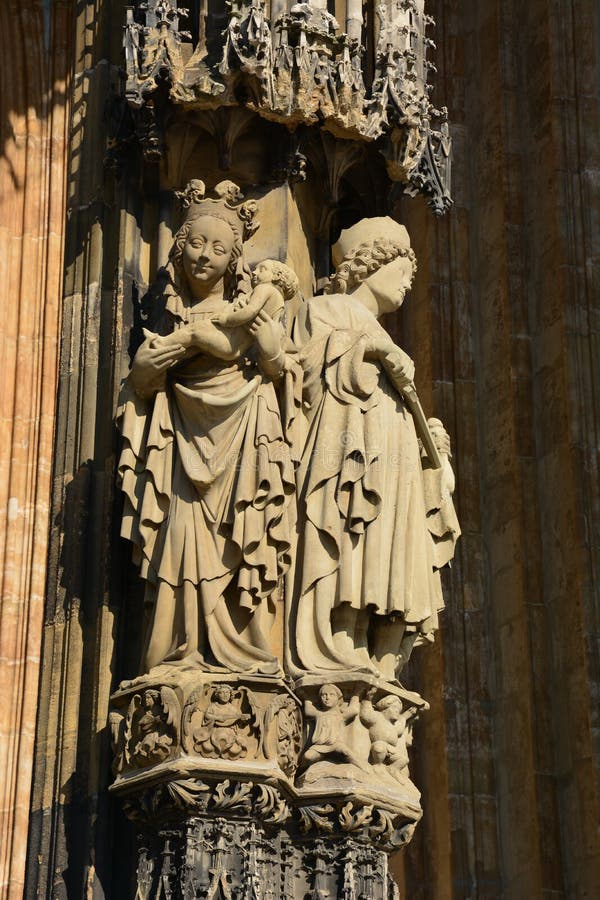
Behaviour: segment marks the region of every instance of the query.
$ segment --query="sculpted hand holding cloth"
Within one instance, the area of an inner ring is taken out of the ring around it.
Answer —
[[[176,235],[168,264],[171,280],[165,293],[166,311],[159,335],[149,333],[138,351],[124,388],[119,420],[124,442],[118,470],[126,497],[122,533],[133,542],[142,576],[147,580],[146,599],[152,610],[145,651],[145,670],[159,663],[181,661],[206,668],[222,667],[233,671],[276,671],[279,666],[268,645],[274,610],[272,594],[289,562],[289,500],[294,492],[293,466],[283,432],[275,389],[260,361],[283,356],[276,345],[282,330],[270,320],[253,335],[245,328],[224,329],[213,321],[250,287],[248,271],[243,264],[243,243],[253,231],[254,205],[242,202],[238,188],[229,182],[217,186],[215,199],[205,198],[203,183],[192,181],[183,200],[187,210],[184,223]],[[256,340],[257,353],[248,352]]]

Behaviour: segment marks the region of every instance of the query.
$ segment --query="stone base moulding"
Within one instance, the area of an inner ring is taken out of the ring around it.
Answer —
[[[271,898],[275,900],[296,897],[311,898],[338,897],[350,900],[366,897],[373,900],[386,900],[398,897],[398,892],[388,872],[387,853],[364,839],[359,830],[351,834],[335,831],[302,835],[291,826],[275,827],[257,816],[245,815],[241,810],[226,816],[191,816],[183,821],[166,824],[154,832],[140,831],[136,897],[142,900],[152,897],[187,898]],[[240,794],[251,791],[252,785],[239,785]]]
[[[349,710],[337,744],[323,750],[323,725],[319,726],[319,698],[332,686],[312,676],[293,682],[277,676],[188,672],[167,668],[162,679],[144,676],[124,685],[113,695],[110,719],[113,738],[115,781],[111,788],[138,829],[137,897],[322,897],[326,896],[384,898],[394,895],[387,869],[387,854],[408,842],[421,815],[420,794],[410,780],[404,744],[396,755],[371,737],[373,701],[386,696],[416,712],[427,706],[421,698],[398,687],[379,685],[374,677],[348,672],[337,690],[353,698],[363,697],[356,714],[351,702],[336,701],[336,708]]]

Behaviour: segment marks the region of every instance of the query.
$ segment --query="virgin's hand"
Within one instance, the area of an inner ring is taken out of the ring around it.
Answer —
[[[261,310],[257,315],[253,321],[248,327],[248,331],[255,339],[258,345],[261,355],[267,360],[275,358],[281,352],[282,333],[281,329],[265,311]]]
[[[134,358],[132,370],[148,376],[165,371],[185,354],[185,348],[181,342],[167,342],[159,336],[146,331],[146,339],[140,346]]]
[[[178,361],[185,353],[185,348],[178,344],[168,347],[154,345],[155,336],[146,331],[146,339],[140,346],[134,358],[131,371],[131,378],[134,389],[139,396],[145,397],[150,396],[164,386],[165,372]]]

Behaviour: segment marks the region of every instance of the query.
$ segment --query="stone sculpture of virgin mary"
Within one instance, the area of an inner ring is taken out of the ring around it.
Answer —
[[[164,663],[241,672],[274,672],[280,667],[268,643],[274,612],[273,593],[289,562],[290,537],[289,502],[295,491],[294,474],[273,384],[283,368],[282,329],[266,315],[250,327],[224,328],[214,321],[249,291],[249,274],[243,260],[244,243],[255,228],[253,203],[243,202],[238,188],[229,182],[217,186],[214,197],[206,197],[203,182],[191,182],[184,197],[185,217],[170,251],[164,318],[138,349],[124,387],[119,419],[123,442],[118,471],[126,502],[121,533],[135,544],[135,556],[146,584],[146,601],[150,612],[143,662],[144,672]]]

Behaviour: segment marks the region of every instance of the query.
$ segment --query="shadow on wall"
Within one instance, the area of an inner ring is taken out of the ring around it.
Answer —
[[[7,176],[14,193],[24,190],[26,171],[19,160],[26,155],[21,150],[28,137],[39,137],[39,123],[46,122],[56,109],[66,106],[68,80],[71,72],[70,36],[73,5],[60,0],[5,0],[0,6],[0,32],[3,36],[3,51],[0,57],[0,148],[0,184]],[[0,200],[0,209],[9,200],[4,185]]]
[[[40,705],[33,809],[30,820],[27,886],[39,888],[40,894],[57,898],[130,898],[135,855],[133,827],[107,789],[112,779],[110,737],[104,708],[111,684],[134,674],[135,662],[131,671],[112,671],[116,656],[106,650],[106,641],[125,647],[119,660],[140,660],[143,590],[130,561],[129,547],[118,537],[121,497],[105,490],[106,477],[113,479],[113,455],[101,461],[86,460],[67,484],[53,522],[53,535],[63,538],[57,558],[50,559],[49,582],[56,590],[49,590],[44,647],[45,664],[40,691],[46,701]],[[56,747],[48,743],[43,754],[39,742],[56,730]],[[50,794],[47,767],[55,766],[55,787]],[[107,598],[117,598],[123,609],[120,617]],[[50,806],[35,802],[38,796],[54,796]]]

